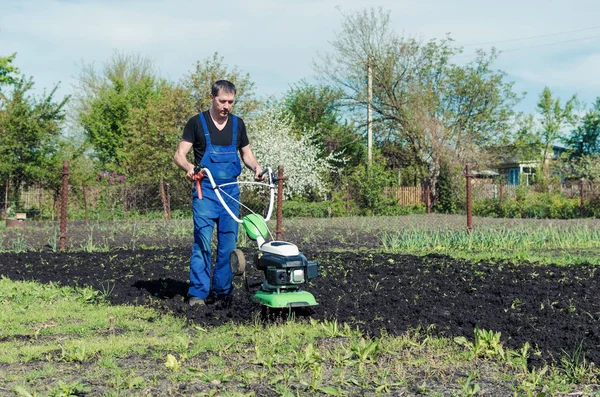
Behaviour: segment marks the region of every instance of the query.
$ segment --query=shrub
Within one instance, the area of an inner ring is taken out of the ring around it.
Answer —
[[[570,219],[579,218],[581,214],[580,202],[578,198],[567,198],[559,194],[539,193],[525,194],[523,190],[517,190],[517,198],[504,200],[502,208],[500,208],[498,199],[486,199],[473,202],[473,214],[477,216],[516,218],[561,219]],[[596,211],[593,203],[585,203],[584,207],[583,216],[598,216],[600,211]]]

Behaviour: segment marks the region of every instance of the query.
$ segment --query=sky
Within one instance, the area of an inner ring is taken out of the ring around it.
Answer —
[[[18,53],[13,63],[24,74],[34,79],[36,90],[41,93],[60,83],[56,98],[71,94],[84,65],[91,65],[100,70],[116,51],[137,54],[152,60],[161,76],[177,82],[194,68],[195,64],[217,52],[228,66],[249,74],[260,98],[282,94],[300,80],[315,81],[314,61],[319,61],[319,54],[332,53],[331,43],[340,31],[343,15],[374,7],[390,11],[392,29],[398,34],[423,40],[440,39],[449,34],[465,51],[456,62],[469,62],[477,48],[488,50],[493,46],[502,52],[492,67],[507,73],[506,80],[514,82],[514,92],[527,94],[517,110],[533,114],[540,94],[546,85],[563,103],[576,93],[588,110],[600,93],[600,0],[506,0],[502,1],[476,0],[263,0],[195,1],[173,0],[0,0],[0,57]]]

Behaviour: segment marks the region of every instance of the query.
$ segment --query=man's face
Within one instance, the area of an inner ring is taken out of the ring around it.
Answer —
[[[235,95],[232,93],[225,92],[221,90],[215,98],[211,94],[212,103],[212,107],[216,110],[218,115],[222,117],[227,117],[231,110],[233,106],[235,98]]]

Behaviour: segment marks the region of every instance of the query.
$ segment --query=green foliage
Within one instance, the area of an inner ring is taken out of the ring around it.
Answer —
[[[438,178],[437,195],[437,200],[435,201],[434,210],[441,213],[453,214],[457,213],[458,207],[458,193],[460,190],[457,185],[457,173],[453,171],[447,162],[443,162],[440,168],[440,174]]]
[[[553,144],[560,138],[562,129],[567,126],[574,126],[578,119],[575,110],[578,104],[577,98],[575,95],[565,103],[564,108],[560,103],[560,98],[553,98],[552,93],[548,87],[545,87],[539,98],[537,106],[541,119],[541,126],[539,130],[539,134],[542,145],[541,159],[540,160],[542,164],[546,164],[546,160]]]
[[[363,120],[366,106],[370,103],[373,111],[373,128],[375,143],[389,140],[402,143],[406,150],[419,165],[440,164],[440,160],[446,156],[449,149],[464,158],[473,157],[477,149],[499,141],[511,130],[514,119],[514,106],[520,99],[512,90],[513,83],[505,81],[506,74],[493,69],[492,65],[498,55],[494,50],[488,54],[481,51],[469,62],[459,65],[450,63],[452,58],[461,53],[462,49],[454,45],[449,37],[424,43],[416,39],[403,37],[393,31],[389,12],[370,8],[355,13],[343,15],[342,28],[332,43],[333,51],[321,57],[321,62],[317,65],[317,71],[331,87],[345,91],[348,109],[358,119]],[[367,84],[367,65],[372,71],[372,86],[373,98],[369,102]],[[434,166],[424,169],[433,179],[438,174]]]
[[[13,84],[8,95],[0,94],[0,174],[4,177],[10,176],[11,192],[17,193],[19,186],[28,186],[42,181],[45,187],[57,187],[59,180],[59,165],[62,159],[59,149],[61,127],[65,116],[64,107],[69,98],[65,98],[58,103],[53,99],[57,86],[48,93],[39,98],[32,95],[31,91],[34,85],[33,79],[24,77],[17,80],[11,80]],[[18,200],[15,196],[8,199]]]
[[[155,183],[162,178],[166,180],[174,180],[181,179],[181,173],[173,162],[173,154],[181,137],[181,132],[187,121],[192,115],[193,107],[188,90],[162,81],[157,84],[155,94],[149,96],[144,107],[132,109],[128,121],[127,127],[128,133],[125,137],[124,151],[126,155],[122,162],[134,181],[138,182]]]
[[[513,158],[519,159],[521,161],[532,161],[539,160],[540,154],[542,150],[542,140],[534,120],[534,116],[529,114],[520,114],[516,116],[514,133],[508,133],[496,144],[488,147],[488,153],[494,162],[499,162]]]
[[[342,91],[326,85],[314,85],[302,80],[289,89],[283,100],[285,109],[294,116],[293,121],[295,131],[299,136],[305,131],[313,131],[312,138],[325,156],[332,152],[338,152],[343,151],[349,165],[357,165],[364,157],[365,151],[361,136],[357,133],[353,125],[346,121],[342,123],[342,116],[339,110],[343,95]]]
[[[77,99],[77,117],[87,139],[92,146],[100,169],[125,173],[125,166],[124,162],[127,155],[124,149],[125,138],[129,135],[130,120],[134,111],[146,108],[150,97],[157,95],[157,81],[152,64],[148,59],[138,56],[115,52],[113,56],[106,64],[103,70],[98,74],[92,66],[84,67],[80,77],[76,95]]]
[[[331,201],[311,202],[303,201],[285,200],[283,204],[282,214],[284,218],[295,217],[302,217],[321,218],[346,216],[346,203],[341,201]]]
[[[500,339],[501,333],[490,330],[480,329],[476,326],[474,330],[474,341],[472,342],[468,341],[464,336],[453,338],[456,343],[465,347],[476,357],[493,358],[498,357],[504,360],[506,355]]]
[[[564,176],[567,179],[583,179],[594,182],[600,180],[600,154],[585,154],[581,156],[570,160],[560,166],[560,174]]]
[[[394,200],[386,197],[381,193],[386,186],[391,186],[395,181],[395,174],[391,171],[385,169],[384,161],[378,160],[374,160],[371,165],[366,164],[355,168],[350,178],[352,185],[356,190],[356,202],[363,208],[367,209],[373,214],[379,213],[383,208],[392,204]]]
[[[570,136],[566,142],[572,151],[572,157],[578,158],[587,155],[600,154],[600,97],[597,98],[593,108],[587,112],[582,118],[581,123],[576,129],[572,131]]]
[[[574,219],[582,217],[580,198],[567,198],[560,194],[531,192],[526,195],[523,190],[518,193],[516,198],[504,199],[501,208],[498,199],[491,199],[477,200],[473,202],[473,214],[477,216],[490,217],[553,219]],[[583,210],[583,216],[594,216],[595,212],[595,203],[585,202]]]
[[[14,84],[17,80],[14,75],[19,73],[19,69],[12,65],[11,64],[14,60],[16,56],[16,52],[11,55],[6,57],[0,56],[0,93],[2,90],[2,85],[10,85]]]
[[[254,87],[255,83],[251,79],[249,74],[241,72],[235,67],[230,70],[224,62],[224,58],[215,52],[212,56],[204,59],[197,62],[193,71],[183,79],[183,86],[189,90],[194,108],[196,113],[207,110],[210,106],[210,98],[212,85],[215,81],[224,79],[229,81],[236,85],[236,92],[235,103],[233,113],[243,118],[250,117],[259,107],[259,103],[255,98]]]
[[[485,198],[487,199],[473,200],[472,207],[473,215],[481,217],[500,217],[500,205],[498,199],[493,199]]]

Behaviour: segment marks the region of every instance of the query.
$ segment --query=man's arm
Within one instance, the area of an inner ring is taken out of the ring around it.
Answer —
[[[262,171],[262,167],[258,163],[249,145],[240,148],[241,159],[248,168],[254,172],[254,179],[258,181],[263,180],[265,176],[258,176]]]
[[[175,153],[174,158],[175,163],[178,167],[186,172],[186,179],[193,180],[194,169],[194,165],[187,160],[187,155],[192,147],[193,145],[192,143],[184,140],[181,140]]]

